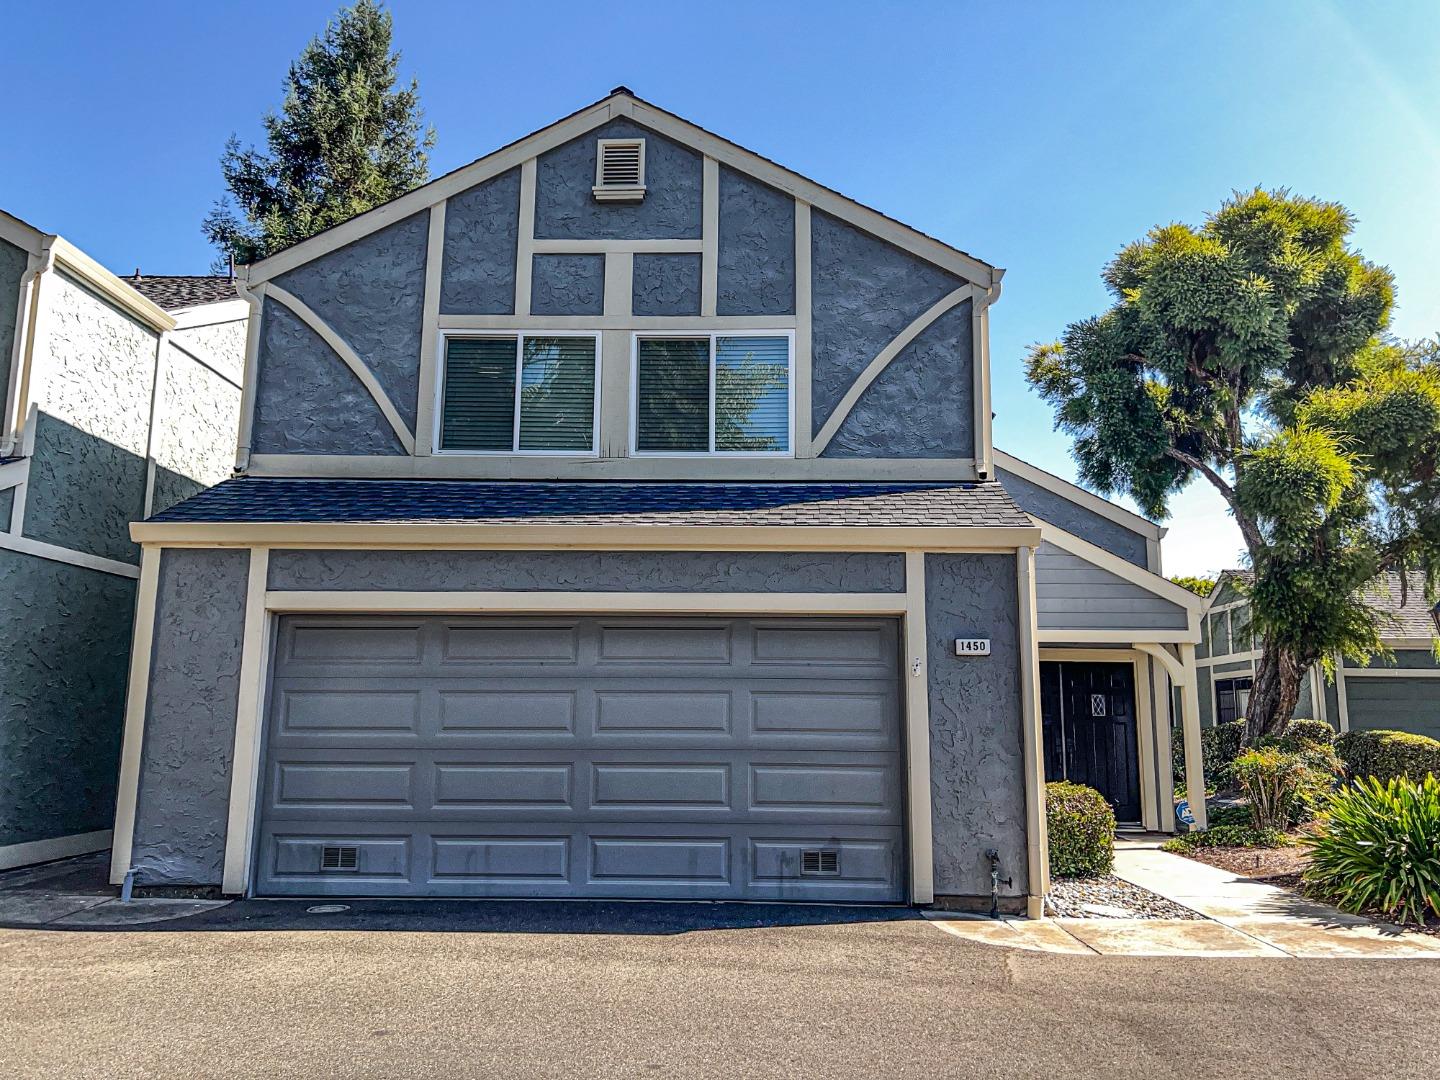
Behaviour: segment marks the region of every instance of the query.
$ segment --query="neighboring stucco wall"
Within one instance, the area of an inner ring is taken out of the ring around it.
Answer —
[[[184,498],[227,478],[232,473],[241,395],[240,387],[219,372],[197,361],[183,349],[170,345],[162,351],[161,371],[155,411],[156,429],[151,444],[156,470],[150,511],[155,514]]]
[[[543,254],[533,256],[531,313],[537,315],[602,315],[604,307],[604,283],[606,256],[597,254]]]
[[[812,423],[818,431],[859,374],[890,341],[939,300],[963,284],[960,279],[838,219],[817,210],[812,212]],[[968,363],[962,381],[970,383]]]
[[[719,220],[716,311],[719,316],[789,314],[795,311],[795,199],[722,165],[719,171]]]
[[[1027,512],[1059,528],[1108,551],[1142,568],[1148,568],[1148,552],[1145,535],[1130,530],[1116,522],[1001,468],[996,468],[996,477],[1018,505]]]
[[[297,296],[346,342],[365,363],[412,431],[416,418],[420,344],[429,217],[428,210],[413,215],[307,263],[277,278],[275,283]],[[262,350],[261,368],[265,367],[267,354]]]
[[[15,329],[18,321],[19,293],[21,281],[28,262],[28,254],[22,249],[0,239],[0,395],[4,394],[8,385]]]
[[[264,301],[260,347],[261,352],[251,444],[253,452],[347,455],[403,455],[405,450],[377,404],[357,377],[317,334],[274,300]]]
[[[688,253],[670,254],[637,253],[633,260],[632,313],[641,316],[698,316],[701,309],[701,255]]]
[[[445,213],[444,252],[440,294],[440,312],[448,314],[512,314],[514,310],[515,278],[518,236],[519,168],[514,168],[448,200]]]
[[[243,317],[225,322],[172,331],[168,340],[212,368],[221,376],[238,386],[243,383],[248,318]]]
[[[1012,555],[930,554],[925,557],[935,890],[937,896],[989,897],[990,884],[986,849],[998,849],[1002,876],[1013,880],[1001,895],[1022,897],[1028,888],[1016,564]],[[958,637],[988,637],[993,652],[986,658],[955,657],[951,643]]]
[[[130,579],[0,549],[0,663],[0,847],[110,828],[113,817],[135,583]]]
[[[869,457],[928,458],[973,457],[972,304],[967,300],[939,317],[898,354],[861,395],[824,450],[822,457],[848,458]]]
[[[454,551],[274,550],[270,559],[269,588],[280,590],[382,590],[411,591],[516,590],[651,592],[690,591],[743,592],[904,592],[904,556],[892,553],[814,554],[771,552],[726,553],[710,552]]]
[[[536,172],[535,238],[545,239],[697,239],[701,236],[703,172],[701,155],[627,119],[616,119],[538,157]],[[645,198],[639,203],[599,202],[593,196],[598,141],[602,138],[645,138]]]
[[[249,555],[246,550],[168,549],[162,553],[132,859],[140,884],[220,884],[228,810]]]
[[[147,466],[143,448],[139,454],[42,412],[38,413],[23,524],[24,536],[93,555],[129,562],[136,562],[139,550],[127,535],[130,522],[143,518]]]

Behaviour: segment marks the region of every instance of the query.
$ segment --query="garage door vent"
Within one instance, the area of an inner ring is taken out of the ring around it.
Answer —
[[[355,870],[358,866],[358,846],[333,846],[327,845],[322,848],[322,870]]]
[[[802,852],[802,875],[839,875],[839,852],[835,849],[807,849]]]

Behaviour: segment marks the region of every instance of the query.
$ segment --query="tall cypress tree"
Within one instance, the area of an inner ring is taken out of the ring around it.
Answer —
[[[220,166],[230,195],[219,200],[202,225],[205,235],[220,251],[217,267],[232,257],[241,264],[255,261],[417,187],[428,179],[428,153],[435,141],[434,129],[424,128],[416,80],[397,89],[398,52],[392,52],[392,16],[374,0],[359,0],[351,7],[343,8],[320,36],[312,40],[289,70],[282,112],[264,116],[267,149],[243,148],[234,134],[227,142]]]

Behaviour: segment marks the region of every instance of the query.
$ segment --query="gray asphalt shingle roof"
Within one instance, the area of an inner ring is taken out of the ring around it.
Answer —
[[[1365,603],[1380,616],[1380,630],[1384,637],[1424,638],[1436,635],[1437,628],[1431,605],[1425,599],[1423,574],[1414,571],[1406,576],[1403,604],[1400,572],[1390,572],[1373,582],[1363,590],[1362,597]]]
[[[174,523],[444,523],[582,525],[1031,527],[1031,522],[998,484],[912,483],[675,483],[259,478],[239,478],[223,482],[152,517],[150,521]]]
[[[234,279],[227,276],[165,275],[133,275],[122,278],[125,283],[164,310],[171,311],[238,298]]]

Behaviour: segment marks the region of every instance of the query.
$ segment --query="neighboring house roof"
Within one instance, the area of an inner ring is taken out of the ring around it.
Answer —
[[[237,299],[239,295],[234,278],[224,275],[217,276],[201,275],[141,275],[137,274],[120,279],[132,288],[165,310],[174,311],[207,304]]]
[[[1402,596],[1401,573],[1392,570],[1366,586],[1360,593],[1362,601],[1376,613],[1382,638],[1389,640],[1433,638],[1440,630],[1435,607],[1426,602],[1423,573],[1411,572],[1406,577]],[[1234,569],[1220,572],[1215,588],[1207,599],[1206,609],[1225,583],[1232,580],[1247,584],[1253,581],[1253,571]]]
[[[1030,520],[997,484],[753,483],[682,483],[574,482],[236,478],[194,496],[149,519],[158,523],[449,523],[595,525],[1030,527]]]
[[[243,272],[251,283],[261,282],[468,189],[528,159],[585,134],[609,120],[625,117],[666,137],[716,158],[827,212],[840,217],[984,287],[997,289],[1004,271],[976,257],[638,97],[622,85],[603,98],[430,182],[247,266]]]

